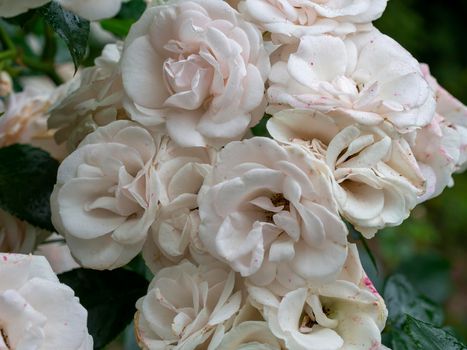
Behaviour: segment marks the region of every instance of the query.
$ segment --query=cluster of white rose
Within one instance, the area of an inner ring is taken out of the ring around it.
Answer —
[[[95,64],[59,90],[62,97],[54,99],[47,123],[57,142],[66,145],[68,155],[61,163],[51,201],[53,223],[81,266],[100,270],[121,267],[141,253],[155,276],[145,297],[138,301],[135,325],[139,345],[145,349],[189,350],[284,349],[296,350],[385,349],[380,340],[387,316],[385,304],[362,268],[356,246],[348,242],[346,220],[368,239],[384,227],[399,225],[417,204],[440,194],[446,186],[453,185],[452,174],[467,167],[467,108],[440,87],[430,73],[399,44],[373,27],[372,21],[382,16],[387,0],[246,0],[225,2],[220,0],[173,0],[161,5],[149,6],[130,31],[124,43],[108,44]],[[0,143],[21,141],[19,128],[35,131],[33,118],[24,118],[26,105],[12,100],[0,122]],[[270,116],[266,126],[272,138],[253,137],[249,131],[267,112]],[[0,245],[9,243],[8,229],[0,232]],[[0,281],[0,311],[7,295]],[[44,104],[28,102],[28,109]],[[5,265],[0,260],[0,274]]]
[[[87,316],[87,311],[81,306],[72,289],[59,282],[46,259],[40,256],[0,253],[0,350],[7,350],[54,350],[58,349],[71,350],[93,350],[93,339],[88,333],[86,324]]]

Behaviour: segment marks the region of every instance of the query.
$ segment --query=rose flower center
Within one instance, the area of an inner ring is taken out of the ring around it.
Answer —
[[[288,211],[290,210],[290,202],[286,199],[284,198],[283,194],[278,193],[274,193],[271,198],[271,202],[277,207],[279,206],[283,206],[284,207],[283,210]]]
[[[273,193],[271,197],[270,198],[272,204],[276,207],[283,207],[281,211],[290,211],[290,202],[286,199],[284,198],[283,194],[279,193]],[[278,212],[276,211],[270,211],[266,210],[265,213],[266,215],[265,220],[272,223],[273,221],[273,216]]]

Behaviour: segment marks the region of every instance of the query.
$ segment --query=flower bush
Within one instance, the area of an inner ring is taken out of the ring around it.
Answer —
[[[422,296],[398,275],[389,279],[383,291],[376,288],[364,266],[371,257],[367,242],[383,229],[400,226],[417,206],[454,185],[453,174],[467,168],[467,108],[437,83],[426,64],[420,64],[404,47],[372,26],[386,8],[386,0],[240,0],[99,1],[58,0],[46,1],[0,2],[0,69],[0,349],[102,349],[133,320],[133,341],[143,349],[156,350],[282,350],[301,350],[466,349],[462,342],[444,328],[436,305]],[[75,69],[74,76],[59,73],[59,36],[68,47]],[[101,42],[102,51],[88,67],[81,67],[94,39]],[[19,46],[12,39],[15,25],[24,21],[23,28],[35,27]],[[45,29],[43,38],[38,33],[39,22]],[[45,76],[32,78],[28,75],[41,71]],[[39,60],[35,56],[40,46],[44,46]]]

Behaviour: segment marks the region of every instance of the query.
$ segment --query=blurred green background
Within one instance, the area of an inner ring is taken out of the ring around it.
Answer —
[[[401,272],[408,276],[411,282],[424,294],[433,300],[444,305],[446,313],[446,321],[465,342],[467,338],[467,242],[467,173],[454,176],[455,186],[450,189],[446,189],[442,195],[416,208],[409,219],[399,227],[386,229],[377,234],[376,238],[368,242],[380,266],[376,277],[381,279],[393,272]],[[384,33],[392,37],[408,50],[421,62],[429,64],[432,75],[436,77],[439,83],[465,104],[467,104],[467,0],[430,1],[422,0],[390,0],[387,9],[381,19],[376,22],[376,26]]]

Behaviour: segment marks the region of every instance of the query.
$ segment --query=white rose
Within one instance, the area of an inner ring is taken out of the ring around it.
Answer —
[[[48,239],[38,246],[36,250],[34,251],[34,255],[40,255],[45,257],[51,266],[54,273],[59,274],[80,267],[80,266],[75,260],[72,256],[69,248],[66,244],[64,238],[55,233],[53,233]]]
[[[40,148],[48,152],[56,159],[62,159],[65,155],[65,149],[56,144],[53,138],[54,130],[47,130],[47,121],[49,108],[60,97],[61,89],[51,91],[46,87],[41,91],[38,87],[26,86],[25,90],[19,93],[13,93],[8,96],[6,101],[4,114],[0,117],[0,147],[8,146],[17,143],[27,143]]]
[[[274,336],[266,322],[262,321],[247,321],[233,327],[228,333],[226,333],[221,342],[215,350],[279,350],[283,349],[280,344],[278,339]]]
[[[422,194],[425,189],[425,179],[419,167],[408,142],[386,122],[376,126],[361,125],[341,115],[328,115],[315,111],[294,109],[296,110],[283,110],[277,113],[268,122],[267,127],[270,133],[276,140],[286,143],[298,143],[324,161],[332,172],[333,192],[341,213],[358,230],[368,238],[372,237],[378,229],[388,226],[396,226],[409,216],[410,212],[417,203],[417,196]]]
[[[428,65],[422,64],[421,68],[429,84],[436,94],[436,115],[431,124],[416,132],[414,144],[414,152],[416,157],[425,173],[428,182],[426,194],[419,199],[420,202],[434,197],[440,194],[446,186],[453,186],[452,172],[460,171],[464,171],[467,166],[467,107],[451,95],[442,87],[438,83],[435,78],[431,76]]]
[[[249,286],[250,295],[261,309],[273,333],[285,342],[287,350],[339,350],[377,349],[381,348],[381,334],[387,318],[387,311],[383,300],[365,274],[361,265],[355,245],[349,245],[349,255],[341,275],[335,282],[319,287],[303,287],[287,293],[283,296],[274,295],[270,290]]]
[[[255,284],[266,285],[276,280],[287,288],[293,289],[297,279],[320,283],[335,279],[341,269],[346,257],[346,242],[347,230],[345,225],[338,215],[336,203],[333,199],[326,164],[297,146],[281,146],[269,138],[255,137],[244,141],[230,143],[220,152],[212,173],[205,181],[198,197],[200,219],[200,238],[209,253],[229,264],[235,270],[248,277]]]
[[[385,120],[391,123],[401,132],[407,132],[428,125],[434,116],[435,104],[434,94],[423,77],[418,63],[409,53],[393,40],[375,29],[368,33],[354,35],[344,39],[327,35],[302,37],[297,50],[292,46],[285,46],[280,60],[273,65],[270,77],[271,84],[268,93],[269,102],[274,106],[269,111],[281,109],[283,105],[343,115],[365,125],[377,125]]]
[[[153,164],[160,141],[154,139],[145,129],[131,121],[116,121],[95,131],[87,136],[75,151],[68,156],[60,165],[55,186],[51,198],[52,220],[56,229],[65,237],[73,255],[83,266],[99,269],[111,269],[124,265],[139,253],[145,241],[148,230],[155,218],[158,199],[158,183]]]
[[[44,239],[50,234],[47,231],[36,228],[26,222],[22,221],[0,208],[0,252],[11,253],[19,253],[26,254],[32,252],[38,242]]]
[[[131,111],[133,119],[149,127],[165,124],[169,136],[180,145],[186,147],[211,145],[221,147],[229,141],[241,138],[248,128],[256,124],[262,116],[264,96],[264,82],[269,71],[269,58],[264,48],[260,32],[251,24],[246,22],[226,2],[215,0],[195,0],[193,1],[174,1],[162,6],[150,7],[132,27],[126,40],[122,61],[122,70],[124,89],[135,106]]]
[[[63,7],[63,8],[72,12],[79,16],[91,21],[98,20],[115,16],[120,10],[122,0],[101,0],[97,1],[89,0],[54,0]],[[37,8],[50,2],[52,0],[23,0],[19,1],[11,0],[2,0],[0,3],[0,17],[12,17],[26,12],[31,9]]]
[[[51,1],[49,0],[24,0],[20,1],[12,0],[2,0],[0,3],[0,17],[13,17],[26,12],[31,9],[37,8]]]
[[[447,124],[458,133],[461,141],[459,160],[457,162],[457,172],[463,172],[467,167],[467,107],[461,102],[439,85],[436,93],[437,103],[436,112],[445,118]]]
[[[207,350],[235,350],[239,349],[246,350],[278,350],[285,349],[283,342],[274,336],[270,330],[268,325],[259,311],[251,303],[248,298],[236,315],[231,324],[224,324],[228,327],[218,328],[212,337]],[[228,332],[224,333],[226,329]]]
[[[60,144],[65,142],[69,151],[73,151],[86,135],[97,129],[97,127],[106,125],[118,119],[128,119],[122,102],[124,96],[119,63],[122,47],[118,44],[108,44],[104,48],[100,57],[95,60],[95,66],[87,68],[80,72],[69,85],[68,95],[52,108],[48,122],[48,127],[52,129],[58,129],[54,136],[56,141]]]
[[[426,180],[426,191],[423,195],[419,197],[418,202],[422,202],[437,196],[443,191],[446,186],[451,187],[454,183],[452,175],[457,169],[461,155],[462,135],[445,120],[441,115],[437,114],[429,125],[416,132],[415,143],[413,147],[414,154],[417,160]]]
[[[138,311],[135,317],[136,336],[141,347],[145,349],[194,349],[208,341],[215,331],[223,328],[223,324],[234,316],[240,308],[241,294],[235,287],[235,272],[225,270],[219,265],[203,266],[197,267],[186,261],[177,265],[162,269],[158,273],[149,286],[147,295],[139,300],[136,306]]]
[[[299,1],[293,0],[280,1],[268,0],[243,0],[238,6],[240,10],[263,30],[271,33],[274,41],[287,42],[306,35],[313,35],[327,33],[343,35],[370,27],[370,22],[380,17],[386,6],[388,0],[351,0],[347,1],[331,0],[303,0]]]
[[[215,154],[214,149],[198,148],[182,148],[167,137],[164,141],[158,154],[156,171],[160,180],[161,189],[160,200],[160,208],[155,223],[151,226],[150,235],[143,252],[146,262],[154,273],[163,266],[172,265],[179,262],[183,259],[203,255],[203,249],[198,234],[200,221],[198,211],[197,197],[206,175],[210,172]]]
[[[93,346],[93,341],[87,330],[87,311],[81,306],[72,289],[65,285],[60,283],[44,257],[12,254],[0,254],[0,349],[30,349],[53,350],[59,349],[74,350],[91,350]]]
[[[79,16],[91,21],[95,21],[107,18],[113,17],[120,11],[122,0],[97,0],[99,1],[91,0],[56,0],[62,7],[74,13]]]

